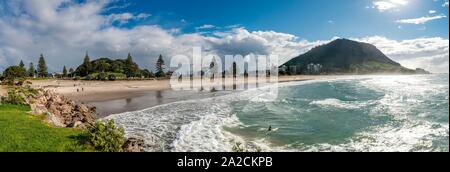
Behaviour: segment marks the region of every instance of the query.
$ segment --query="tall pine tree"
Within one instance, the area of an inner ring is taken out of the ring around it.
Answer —
[[[18,66],[20,68],[17,68],[21,71],[19,72],[23,74],[23,78],[24,77],[26,76],[26,72],[27,72],[24,64],[22,60],[21,60]]]
[[[63,77],[67,77],[68,76],[68,72],[66,66],[64,66],[63,69],[62,73],[63,71]]]
[[[19,64],[19,66],[20,68],[25,70],[25,66],[22,60],[21,60]]]
[[[88,52],[86,52],[83,62],[83,63],[80,69],[80,74],[81,76],[85,76],[89,75],[92,70],[92,65],[90,61],[90,56],[89,58]]]
[[[130,53],[129,52],[126,60],[125,63],[125,73],[127,76],[128,77],[134,77],[138,75],[138,72],[139,68],[136,63],[134,63],[133,59]]]
[[[47,77],[48,75],[48,68],[47,68],[45,60],[43,54],[41,54],[39,60],[38,65],[38,69],[37,69],[39,77]]]
[[[162,55],[160,55],[157,61],[156,66],[156,72],[155,76],[158,77],[164,77],[166,76],[164,70],[164,65],[165,65]]]
[[[30,61],[29,67],[27,73],[28,76],[31,77],[35,77],[36,72],[35,74],[35,68],[33,63],[31,62]]]

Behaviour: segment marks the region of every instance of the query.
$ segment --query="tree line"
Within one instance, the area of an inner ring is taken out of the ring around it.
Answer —
[[[20,78],[43,78],[56,77],[68,79],[104,80],[107,79],[111,80],[120,79],[153,78],[164,78],[168,75],[164,72],[165,68],[165,63],[162,55],[159,56],[156,62],[156,73],[147,69],[140,69],[138,64],[134,62],[130,52],[126,59],[120,59],[112,60],[108,58],[101,58],[91,61],[87,52],[86,52],[83,63],[75,69],[72,68],[68,69],[64,65],[61,72],[56,75],[50,75],[43,53],[40,56],[36,67],[31,61],[26,69],[24,62],[21,60],[18,65],[10,66],[5,69],[0,77],[0,80],[4,80],[12,82]]]

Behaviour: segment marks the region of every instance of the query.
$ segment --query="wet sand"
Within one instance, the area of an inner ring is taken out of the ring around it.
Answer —
[[[92,105],[96,107],[100,117],[105,117],[114,114],[141,110],[160,105],[176,102],[188,100],[192,100],[208,98],[214,97],[227,94],[232,91],[205,92],[187,91],[161,90],[156,91],[146,91],[138,93],[131,94],[128,96],[123,98],[101,101],[97,101],[85,102],[88,104]]]

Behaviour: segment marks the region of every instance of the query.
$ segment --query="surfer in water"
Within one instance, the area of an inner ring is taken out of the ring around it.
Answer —
[[[273,131],[272,130],[272,126],[269,126],[268,131],[269,132]]]

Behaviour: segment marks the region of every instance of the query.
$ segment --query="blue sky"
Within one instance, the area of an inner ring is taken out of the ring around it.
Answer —
[[[406,24],[398,23],[397,20],[418,18],[428,16],[448,15],[448,7],[443,7],[444,0],[409,0],[406,5],[400,5],[396,8],[382,12],[374,6],[374,0],[248,0],[229,0],[225,1],[215,0],[147,0],[129,2],[119,1],[117,5],[129,5],[125,8],[112,10],[109,12],[116,12],[131,11],[137,13],[149,13],[153,16],[144,21],[130,23],[130,25],[141,24],[157,24],[167,28],[179,27],[185,32],[196,32],[195,28],[204,25],[213,25],[222,28],[233,25],[239,25],[251,30],[272,30],[278,32],[289,33],[309,40],[328,39],[334,36],[347,37],[360,37],[377,35],[399,40],[421,37],[449,37],[449,18],[443,18],[427,22],[423,24]],[[432,15],[429,11],[435,11]]]
[[[61,71],[62,66],[77,67],[81,62],[87,50],[92,59],[103,57],[114,58],[125,58],[129,52],[141,67],[152,70],[159,55],[163,55],[168,63],[174,55],[191,55],[193,47],[202,47],[204,53],[223,57],[224,55],[273,54],[280,56],[280,64],[306,52],[316,46],[327,43],[340,37],[373,44],[389,57],[408,68],[422,68],[435,72],[449,72],[449,51],[448,0],[225,0],[60,0],[0,0],[0,70],[10,65],[17,65],[21,59],[27,64],[31,62],[36,64],[40,53],[44,54],[51,72]]]

